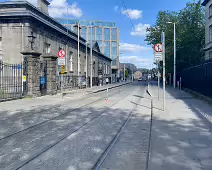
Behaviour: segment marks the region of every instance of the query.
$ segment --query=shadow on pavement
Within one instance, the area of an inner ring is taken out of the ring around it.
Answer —
[[[212,106],[198,99],[194,98],[189,94],[183,91],[177,90],[170,87],[166,87],[167,95],[166,102],[168,109],[169,114],[164,114],[164,112],[155,111],[153,123],[152,151],[154,155],[152,156],[150,168],[152,170],[170,170],[168,169],[177,170],[186,170],[190,169],[195,170],[212,170],[212,136],[211,134],[212,130],[211,126],[212,120]]]

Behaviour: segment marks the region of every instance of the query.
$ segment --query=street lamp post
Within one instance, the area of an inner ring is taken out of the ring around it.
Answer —
[[[87,81],[88,73],[87,72],[88,72],[87,59],[88,61],[87,56],[87,41],[86,43],[86,89],[87,87]]]
[[[124,83],[125,81],[125,75],[126,77],[125,72],[125,63],[124,66]]]
[[[80,25],[78,21],[74,27],[77,27],[78,41],[77,39],[78,44],[77,57],[77,66],[78,64],[77,69],[78,82],[79,84],[79,79],[80,65],[80,50],[79,52],[80,46],[80,41],[79,43],[80,39]]]
[[[167,23],[172,24],[174,24],[174,70],[173,81],[173,85],[175,89],[176,87],[176,23],[174,22],[175,23],[171,22],[167,22]]]
[[[92,89],[92,77],[93,65],[92,52],[92,25],[91,23],[90,32],[90,86]]]

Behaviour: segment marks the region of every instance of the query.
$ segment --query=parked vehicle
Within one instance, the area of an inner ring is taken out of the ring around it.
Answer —
[[[138,80],[138,81],[142,81],[142,77],[141,76]]]

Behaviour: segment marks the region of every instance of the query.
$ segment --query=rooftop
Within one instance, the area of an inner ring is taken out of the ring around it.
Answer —
[[[77,21],[78,23],[79,21],[80,25],[87,26],[97,26],[112,27],[116,27],[116,23],[114,22],[105,21],[97,20],[81,20],[77,19],[65,18],[55,18],[56,20],[62,24],[76,24]]]

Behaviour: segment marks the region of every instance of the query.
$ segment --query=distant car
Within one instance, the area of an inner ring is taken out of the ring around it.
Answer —
[[[142,78],[139,78],[138,81],[142,81]]]

